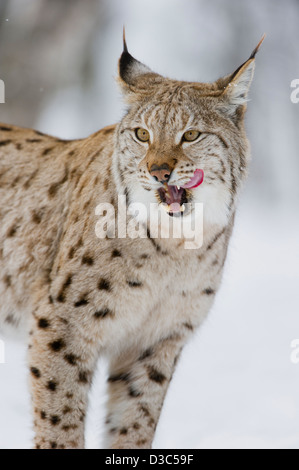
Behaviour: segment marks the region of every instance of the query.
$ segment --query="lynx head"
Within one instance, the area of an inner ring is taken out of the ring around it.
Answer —
[[[236,199],[242,182],[246,176],[249,157],[249,148],[244,129],[244,118],[248,92],[253,76],[255,64],[255,57],[263,38],[247,60],[236,71],[212,83],[183,82],[166,78],[153,72],[129,53],[124,38],[124,49],[119,61],[119,81],[128,109],[118,128],[114,161],[120,193],[126,194],[129,203],[140,202],[147,205],[158,202],[164,205],[170,215],[185,215],[191,212],[195,202],[203,203],[205,222],[210,224],[225,225],[235,208]]]

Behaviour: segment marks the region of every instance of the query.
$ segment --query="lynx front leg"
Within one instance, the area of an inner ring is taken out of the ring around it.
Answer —
[[[36,312],[31,333],[31,343],[29,347],[29,361],[34,414],[35,442],[36,448],[84,448],[84,421],[89,387],[96,361],[96,348],[91,340],[80,333],[80,325],[75,325],[60,311],[55,310],[50,298],[49,304]]]
[[[139,354],[135,351],[131,351],[126,354],[116,358],[111,362],[109,381],[109,393],[108,410],[106,424],[107,426],[105,448],[126,448],[130,449],[139,448],[151,448],[152,441],[166,392],[174,371],[175,366],[181,350],[186,340],[186,336],[175,335],[162,340],[157,344]]]

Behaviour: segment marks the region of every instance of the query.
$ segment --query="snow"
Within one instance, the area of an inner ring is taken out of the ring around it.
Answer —
[[[299,338],[299,322],[298,318],[299,302],[298,281],[299,277],[298,248],[299,221],[294,212],[277,207],[272,209],[248,200],[240,206],[225,269],[224,279],[213,308],[204,324],[185,348],[168,392],[154,442],[153,448],[218,448],[299,449],[299,365],[291,361],[292,342]],[[0,364],[0,448],[30,448],[33,434],[27,378],[25,345],[5,340],[6,364]],[[91,393],[86,432],[86,448],[100,448],[104,417],[106,364],[100,362]]]

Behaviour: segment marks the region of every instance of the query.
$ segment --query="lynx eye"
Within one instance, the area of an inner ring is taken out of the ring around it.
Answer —
[[[187,130],[183,135],[183,141],[191,142],[196,140],[200,135],[201,133],[199,131],[193,130]]]
[[[139,140],[143,142],[148,142],[150,138],[149,132],[145,129],[141,128],[137,128],[135,131],[135,134],[138,139]]]

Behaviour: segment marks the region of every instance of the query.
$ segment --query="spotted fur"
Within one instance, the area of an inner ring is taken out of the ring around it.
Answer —
[[[85,139],[70,141],[61,140],[36,131],[3,124],[0,128],[0,310],[1,330],[17,328],[27,334],[29,346],[28,357],[32,394],[36,448],[84,448],[84,424],[89,390],[98,357],[104,353],[109,359],[108,393],[105,446],[112,448],[150,448],[165,395],[183,346],[207,315],[219,286],[232,227],[238,194],[247,171],[249,156],[244,127],[245,102],[254,67],[254,55],[233,74],[210,84],[182,82],[161,77],[133,58],[125,47],[119,63],[119,80],[129,109],[119,124],[107,127]],[[188,181],[196,168],[204,169],[205,177],[203,184],[190,192],[190,203],[204,202],[204,234],[202,246],[187,251],[182,239],[153,237],[147,220],[142,221],[146,229],[144,238],[97,238],[95,234],[95,207],[103,201],[117,205],[118,195],[126,195],[129,203],[142,202],[146,205],[157,201],[157,183],[148,170],[152,164],[160,165],[166,163],[172,168],[171,184],[181,185]],[[181,137],[186,128],[196,128],[202,133],[196,143],[182,143]],[[134,130],[139,127],[147,129],[151,137],[149,144],[137,141]]]

